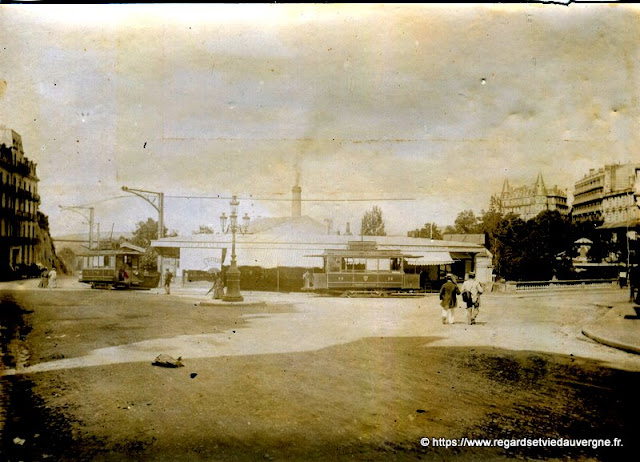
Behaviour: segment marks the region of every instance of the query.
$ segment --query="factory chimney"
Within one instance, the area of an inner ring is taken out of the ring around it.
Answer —
[[[301,188],[297,183],[292,189],[292,217],[301,217]]]

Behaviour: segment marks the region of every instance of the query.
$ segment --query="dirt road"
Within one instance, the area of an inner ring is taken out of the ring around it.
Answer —
[[[12,290],[2,293],[2,324],[15,326],[3,360],[9,367],[2,380],[8,417],[2,436],[3,453],[13,460],[470,460],[502,460],[518,457],[595,460],[618,459],[633,447],[637,428],[640,358],[590,341],[581,334],[582,326],[604,313],[607,304],[625,299],[623,292],[603,291],[546,296],[485,295],[478,326],[465,325],[461,309],[453,326],[442,325],[434,296],[417,299],[335,299],[296,295],[270,296],[266,307],[199,307],[195,298],[129,292]],[[611,439],[619,438],[625,446],[614,448],[574,447],[434,447],[440,438],[459,443],[464,437],[490,439]],[[160,353],[183,357],[185,367],[171,370],[150,365]],[[429,447],[420,444],[422,438],[429,438]]]

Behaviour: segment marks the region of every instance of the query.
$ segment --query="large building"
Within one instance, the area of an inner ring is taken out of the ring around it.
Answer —
[[[36,174],[36,164],[28,159],[24,153],[21,136],[12,129],[0,127],[0,186],[1,190],[0,205],[0,278],[13,277],[27,266],[41,265],[51,267],[55,260],[55,255],[49,235],[47,217],[39,212],[40,197],[38,193],[38,178]]]
[[[640,220],[640,210],[635,206],[634,186],[636,179],[636,170],[640,165],[628,163],[607,165],[597,170],[593,169],[574,185],[574,198],[572,206],[572,216],[575,221],[582,221],[592,219],[601,221],[608,227],[622,227],[635,224]]]
[[[25,157],[20,135],[13,130],[1,127],[0,132],[0,163],[1,185],[2,191],[0,204],[2,212],[0,216],[0,263],[3,267],[2,271],[6,273],[21,264],[29,265],[35,262],[36,256],[36,245],[38,241],[38,208],[40,200],[37,191],[38,179],[36,175],[36,164]]]
[[[331,232],[325,224],[301,213],[301,190],[297,184],[292,191],[292,217],[261,218],[252,222],[247,234],[236,234],[237,264],[241,272],[241,289],[289,291],[301,290],[304,272],[309,269],[319,272],[323,270],[323,259],[317,256],[327,250],[340,250],[349,248],[350,242],[362,239],[349,233],[339,234]],[[477,280],[486,283],[492,281],[492,254],[485,248],[477,243],[436,240],[398,236],[365,236],[366,241],[375,241],[378,249],[397,250],[419,257],[415,262],[414,270],[421,273],[421,286],[426,289],[439,289],[447,273],[452,273],[462,279],[471,271],[475,271]],[[162,257],[162,267],[170,269],[179,281],[190,271],[204,271],[208,269],[229,265],[233,236],[224,233],[169,237],[156,240],[150,243]]]
[[[562,190],[556,186],[550,188],[546,188],[541,172],[532,186],[522,186],[514,188],[510,186],[508,180],[505,180],[503,187],[502,192],[494,197],[494,201],[498,204],[499,211],[506,215],[512,213],[518,215],[524,220],[528,220],[533,218],[543,211],[557,211],[565,215],[569,211],[566,191]]]

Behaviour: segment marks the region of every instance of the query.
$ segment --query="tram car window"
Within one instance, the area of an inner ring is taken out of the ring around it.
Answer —
[[[339,272],[341,268],[341,261],[342,261],[340,257],[328,257],[327,260],[327,271],[330,272]]]
[[[378,260],[379,267],[378,270],[381,271],[391,271],[391,260],[387,258],[383,258]]]

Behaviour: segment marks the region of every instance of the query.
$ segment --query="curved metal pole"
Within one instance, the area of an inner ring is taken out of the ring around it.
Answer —
[[[129,192],[142,198],[154,207],[158,212],[158,239],[164,238],[164,193],[138,189],[132,189],[122,185],[122,191]],[[163,257],[158,254],[157,265],[161,276],[160,281],[163,277]],[[154,203],[154,199],[157,199],[158,204]]]
[[[132,189],[122,185],[122,191],[129,192],[140,197],[146,201],[150,204],[157,210],[159,215],[158,224],[158,239],[163,238],[164,236],[164,225],[163,221],[164,209],[164,193],[138,189]],[[157,205],[153,200],[157,198]]]
[[[71,211],[77,213],[82,216],[88,221],[90,229],[89,230],[89,249],[91,250],[93,246],[93,238],[94,216],[94,207],[72,206],[59,206],[62,210],[66,210]],[[89,215],[88,217],[83,213],[78,210],[89,210]]]

